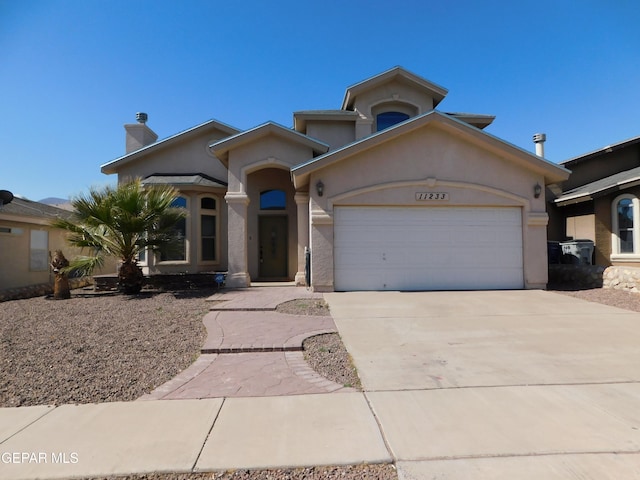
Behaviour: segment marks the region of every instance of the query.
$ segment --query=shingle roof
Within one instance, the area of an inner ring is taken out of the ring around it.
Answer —
[[[118,167],[134,159],[152,152],[185,138],[198,134],[210,128],[215,128],[229,135],[234,135],[241,131],[236,128],[216,120],[210,120],[201,124],[160,140],[117,158],[101,166],[101,171],[106,174],[115,173]]]
[[[0,207],[0,214],[5,215],[10,215],[32,217],[49,219],[62,218],[69,218],[72,216],[72,212],[49,205],[17,197],[14,197],[13,201],[10,203]]]
[[[587,201],[592,199],[594,195],[608,193],[606,192],[619,190],[633,186],[640,183],[640,166],[632,169],[615,174],[565,192],[553,201],[558,205],[565,205]]]
[[[147,177],[142,180],[143,184],[153,185],[154,184],[166,184],[178,186],[184,185],[212,187],[217,188],[227,188],[227,183],[209,176],[201,173],[196,174],[154,174]]]

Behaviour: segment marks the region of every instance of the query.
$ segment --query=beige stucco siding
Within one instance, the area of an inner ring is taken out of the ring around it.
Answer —
[[[516,206],[522,210],[524,280],[527,288],[542,288],[547,282],[546,259],[546,220],[544,195],[535,200],[533,190],[535,183],[544,185],[544,175],[526,168],[518,161],[490,146],[484,147],[475,140],[460,136],[443,128],[432,126],[413,131],[366,150],[361,151],[317,170],[310,175],[312,242],[313,265],[312,270],[314,288],[330,291],[333,287],[333,230],[332,219],[334,207],[342,205],[443,206]],[[450,200],[444,202],[428,202],[416,200],[417,192],[447,192]],[[314,188],[319,179],[324,183],[324,195],[320,198]]]
[[[306,135],[319,140],[329,145],[331,150],[333,150],[344,145],[351,143],[355,140],[355,129],[354,122],[337,122],[307,121]]]
[[[53,275],[50,270],[49,265],[52,256],[57,249],[61,250],[67,259],[71,260],[78,255],[87,254],[79,249],[71,246],[66,242],[66,231],[51,228],[46,220],[30,223],[19,221],[4,220],[0,219],[0,227],[11,229],[13,233],[0,233],[0,289],[15,288],[53,282]],[[45,269],[32,270],[30,266],[31,232],[35,230],[46,231],[48,239],[47,254],[47,265]],[[114,259],[108,259],[103,268],[94,273],[116,273],[116,263]]]
[[[432,97],[427,93],[400,81],[395,80],[377,88],[360,94],[356,99],[354,106],[356,110],[369,116],[375,108],[376,105],[386,102],[397,102],[408,103],[416,107],[418,111],[414,114],[420,114],[428,111],[434,109],[434,102]]]
[[[375,186],[383,192],[362,193],[360,201],[366,203],[381,203],[414,204],[415,184],[425,183],[431,178],[441,182],[460,184],[459,188],[452,185],[446,187],[461,190],[459,195],[451,196],[450,204],[467,205],[483,204],[510,205],[521,204],[522,200],[513,200],[513,196],[523,197],[532,204],[530,209],[544,211],[544,198],[533,199],[533,187],[536,182],[544,183],[542,176],[526,170],[505,158],[498,157],[494,153],[458,139],[450,133],[437,129],[422,129],[388,142],[373,149],[356,154],[348,159],[328,166],[313,175],[309,184],[313,185],[321,178],[325,186],[325,196],[318,199],[321,209],[331,210],[330,202],[351,203],[344,194]],[[406,182],[408,187],[384,192],[384,185]],[[495,191],[505,192],[505,198],[496,197]],[[481,189],[489,186],[492,190]]]
[[[221,180],[226,180],[227,171],[223,164],[214,156],[210,153],[208,145],[214,141],[222,139],[226,136],[220,132],[208,132],[183,142],[177,142],[167,146],[151,155],[143,156],[120,167],[118,171],[118,177],[120,182],[136,177],[143,178],[156,173],[185,174],[202,173]]]
[[[228,187],[228,192],[244,192],[247,174],[262,168],[268,168],[272,166],[278,166],[287,169],[314,156],[310,147],[290,142],[280,137],[269,136],[258,141],[237,147],[229,152]]]

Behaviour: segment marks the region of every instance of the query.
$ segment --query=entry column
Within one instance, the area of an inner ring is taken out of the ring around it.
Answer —
[[[298,262],[297,271],[295,277],[295,282],[298,286],[306,284],[305,279],[305,247],[309,247],[309,194],[305,192],[299,192],[295,194],[294,198],[297,208],[297,256]]]
[[[228,205],[228,272],[225,284],[229,287],[249,287],[251,282],[248,270],[247,237],[247,212],[250,199],[245,193],[239,192],[229,192],[225,195],[225,199]]]

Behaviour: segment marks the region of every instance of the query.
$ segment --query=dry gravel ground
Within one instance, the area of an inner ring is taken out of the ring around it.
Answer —
[[[352,480],[397,480],[397,473],[394,465],[388,464],[375,464],[369,465],[313,467],[290,469],[262,470],[261,471],[239,470],[234,471],[191,474],[155,474],[118,477],[107,477],[93,478],[89,480],[324,480],[329,479]]]
[[[555,292],[589,301],[638,312],[640,312],[640,293],[611,289],[595,288],[597,289],[579,290],[555,290]]]
[[[147,292],[137,296],[106,294],[74,294],[70,300],[54,300],[42,297],[0,303],[0,407],[9,407],[51,404],[108,402],[134,400],[172,378],[196,360],[206,335],[202,319],[208,310],[205,300],[214,291],[196,290],[192,291],[168,293]]]

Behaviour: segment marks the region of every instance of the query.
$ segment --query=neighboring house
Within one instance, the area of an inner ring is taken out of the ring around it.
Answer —
[[[253,281],[295,280],[298,285],[305,282],[305,249],[310,249],[310,284],[315,291],[350,290],[496,289],[544,288],[547,283],[545,185],[566,181],[570,171],[482,131],[493,121],[493,116],[462,113],[445,113],[435,109],[447,94],[447,90],[398,66],[347,88],[340,110],[295,111],[291,129],[269,121],[244,132],[213,120],[158,142],[142,113],[139,124],[126,125],[126,154],[102,166],[102,173],[118,175],[118,182],[140,176],[146,184],[166,183],[176,186],[181,192],[177,204],[187,209],[190,217],[179,227],[184,239],[182,252],[141,257],[145,273],[228,271],[227,286],[248,286]]]
[[[56,250],[61,250],[69,261],[83,252],[79,249],[68,245],[65,240],[67,232],[50,227],[50,222],[56,218],[70,217],[71,211],[18,197],[14,197],[10,203],[0,205],[0,290],[20,288],[49,283],[53,283],[53,274],[50,267],[51,258]],[[109,259],[98,273],[117,271],[115,261]]]
[[[636,137],[568,160],[560,164],[572,172],[568,179],[552,187],[555,197],[550,199],[552,204],[550,210],[549,239],[559,241],[567,239],[588,239],[595,243],[595,264],[604,266],[617,265],[640,265],[640,149],[640,137]]]

